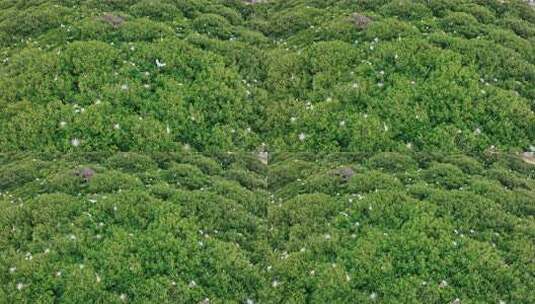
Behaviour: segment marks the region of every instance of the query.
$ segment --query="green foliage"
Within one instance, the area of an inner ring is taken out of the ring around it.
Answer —
[[[101,301],[120,302],[122,297],[129,301],[198,302],[207,298],[214,302],[270,301],[275,298],[287,302],[308,298],[324,302],[344,302],[357,298],[367,302],[371,295],[391,304],[402,299],[415,302],[443,302],[458,298],[468,301],[514,300],[519,303],[530,303],[531,275],[527,266],[532,255],[529,249],[535,185],[531,170],[514,155],[475,156],[419,153],[341,154],[289,153],[271,155],[268,169],[249,154],[204,154],[180,152],[176,153],[120,153],[3,155],[0,159],[0,207],[3,211],[0,226],[2,296],[9,301],[49,301]],[[91,168],[94,173],[89,177],[80,176],[81,168]]]
[[[511,250],[510,243],[525,248],[528,239],[520,223],[529,218],[529,213],[523,213],[514,207],[525,208],[525,201],[531,199],[525,189],[512,196],[496,179],[488,179],[479,175],[490,167],[499,166],[504,159],[485,163],[478,159],[459,155],[403,154],[364,155],[347,153],[337,161],[335,155],[311,157],[299,154],[287,153],[283,156],[275,156],[273,166],[283,168],[297,162],[301,168],[306,162],[314,165],[319,173],[347,166],[347,159],[369,159],[365,164],[404,174],[403,183],[413,184],[406,188],[393,175],[357,168],[349,185],[340,182],[330,184],[335,188],[317,186],[306,188],[307,182],[316,180],[315,175],[302,179],[296,175],[280,194],[284,199],[275,200],[268,211],[274,222],[271,242],[277,250],[270,262],[273,281],[277,280],[279,286],[269,292],[270,297],[300,302],[304,298],[320,299],[324,302],[370,301],[372,293],[380,301],[389,303],[404,302],[450,302],[457,298],[468,301],[506,301],[513,298],[520,302],[528,303],[532,298],[528,295],[521,278],[529,274],[521,274],[506,265],[509,258],[518,261],[531,255],[522,250]],[[448,190],[464,184],[463,190]],[[465,269],[461,275],[451,269]],[[373,192],[356,194],[353,190]],[[398,159],[400,164],[387,166]],[[291,184],[304,184],[298,188]],[[508,237],[517,240],[509,243]],[[383,159],[392,160],[383,164]]]
[[[258,188],[244,189],[238,182],[222,177],[221,167],[216,166],[224,160],[208,155],[182,153],[170,154],[102,153],[59,156],[47,154],[5,155],[9,162],[1,166],[0,207],[3,211],[0,220],[0,267],[2,271],[0,293],[2,301],[58,301],[121,302],[122,293],[130,301],[197,302],[206,298],[224,302],[241,302],[248,298],[259,298],[258,290],[266,283],[256,263],[265,256],[266,245],[264,220],[265,208],[265,194]],[[230,166],[247,174],[254,174],[240,165],[248,158],[237,156],[237,161],[226,160]],[[203,191],[189,191],[188,187],[197,185],[199,179],[214,186]],[[94,174],[87,181],[76,174],[80,168],[93,168]],[[174,178],[182,181],[184,185],[165,182],[171,171]],[[212,175],[203,175],[196,164],[200,165]],[[154,180],[137,177],[141,174],[154,176]],[[178,164],[173,161],[181,159],[184,163]]]
[[[135,20],[129,21],[120,27],[117,34],[119,39],[123,41],[131,42],[146,41],[153,41],[167,37],[173,37],[173,30],[167,25],[153,21],[147,18],[140,18]]]
[[[457,167],[453,165],[445,164],[433,164],[423,172],[424,177],[427,182],[438,185],[447,189],[457,189],[461,187],[465,184],[465,178],[463,172]]]
[[[187,164],[174,164],[164,173],[166,177],[166,181],[170,183],[180,185],[185,187],[188,189],[199,189],[203,187],[208,185],[208,180],[206,176],[202,173],[200,169],[194,166]]]
[[[0,303],[381,303],[535,303],[533,254],[535,170],[528,153],[535,140],[535,11],[522,0],[359,0],[272,0],[253,3],[243,0],[27,0],[12,0],[0,2],[0,153],[0,186]]]
[[[418,20],[426,18],[431,15],[431,10],[423,4],[415,2],[417,1],[396,0],[389,3],[381,8],[381,12],[386,16],[395,16],[401,19]]]
[[[122,190],[139,187],[142,183],[138,179],[129,175],[118,172],[111,171],[104,173],[96,174],[92,177],[88,183],[88,191],[93,192],[111,192],[115,191]]]
[[[320,9],[309,7],[302,7],[298,10],[282,10],[274,14],[270,19],[269,25],[267,25],[263,32],[278,37],[284,36],[286,37],[308,28],[315,24],[316,20],[323,13]]]
[[[134,153],[119,153],[114,155],[108,159],[108,166],[115,169],[120,169],[127,172],[144,172],[156,168],[155,162],[149,157],[147,155]]]
[[[263,143],[273,151],[406,151],[406,145],[422,151],[481,152],[492,146],[505,151],[528,148],[535,134],[533,110],[535,68],[532,26],[535,15],[525,4],[475,1],[364,1],[349,4],[345,1],[279,1],[250,5],[240,1],[190,0],[186,1],[152,0],[146,1],[71,2],[7,2],[0,16],[2,48],[0,91],[1,121],[0,143],[4,152],[26,149],[42,151],[174,151],[185,145],[200,150],[253,150]],[[368,19],[362,26],[356,26],[354,12]],[[74,138],[82,141],[76,148],[69,144]],[[304,133],[304,140],[295,140]]]
[[[364,37],[368,40],[372,40],[376,38],[383,40],[390,40],[408,36],[416,35],[420,32],[418,30],[409,24],[394,18],[387,18],[382,20],[371,23],[364,33]]]
[[[355,193],[364,193],[371,192],[383,189],[394,189],[399,188],[402,186],[400,181],[394,177],[390,175],[386,174],[376,171],[370,171],[372,172],[359,173],[352,177],[348,185],[348,190]]]
[[[214,14],[203,14],[195,18],[192,22],[192,27],[197,31],[202,34],[206,34],[213,37],[225,40],[230,38],[234,35],[230,23],[224,17]]]
[[[462,6],[461,7],[461,11],[462,11],[471,15],[475,17],[479,22],[487,24],[490,23],[494,22],[496,18],[495,17],[496,14],[492,11],[484,6],[472,3],[468,3]]]
[[[34,161],[24,161],[20,160],[22,161],[12,163],[2,167],[0,174],[0,187],[3,189],[8,189],[21,184],[27,182],[31,181],[40,176],[39,172],[40,166],[40,162]]]
[[[65,6],[55,6],[50,3],[44,3],[41,5],[34,5],[27,8],[19,10],[14,7],[9,8],[2,12],[0,26],[0,45],[7,46],[20,40],[38,36],[40,34],[44,33],[48,30],[58,27],[67,20],[70,15],[74,12]]]
[[[403,172],[409,170],[416,169],[417,163],[409,156],[404,154],[398,153],[391,153],[385,152],[383,153],[379,153],[371,157],[367,162],[370,167],[374,169],[378,169],[393,173],[399,172]]]
[[[459,12],[455,12],[446,15],[442,20],[442,25],[445,30],[449,32],[457,33],[463,35],[468,38],[474,38],[482,32],[479,28],[477,19],[473,16],[468,14]]]
[[[172,20],[179,17],[182,15],[179,9],[169,1],[142,0],[133,5],[129,8],[129,12],[133,15],[137,17],[147,17],[151,19],[164,21],[167,20]]]

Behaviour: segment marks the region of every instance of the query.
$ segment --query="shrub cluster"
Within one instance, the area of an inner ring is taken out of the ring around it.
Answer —
[[[250,4],[246,1],[192,0],[185,1],[151,0],[147,1],[12,1],[4,3],[0,15],[0,151],[174,151],[184,144],[200,150],[254,150],[264,142],[272,151],[404,151],[406,145],[420,151],[476,152],[493,147],[506,151],[527,149],[535,137],[534,101],[535,97],[535,12],[520,1],[393,1],[371,0],[354,2],[302,0],[289,2],[276,0]]]
[[[448,303],[458,298],[465,302],[532,303],[531,236],[534,232],[535,169],[515,156],[491,155],[482,158],[463,155],[416,153],[330,153],[326,154],[276,153],[271,156],[269,165],[264,165],[251,153],[129,153],[41,154],[2,154],[0,170],[0,246],[0,299],[10,302],[132,302],[196,303],[208,300],[212,303],[334,302],[345,303],[353,301],[391,303],[406,302]]]
[[[0,303],[501,303],[534,303],[535,168],[532,164],[535,141],[535,11],[522,0],[292,0],[87,0],[13,0],[0,2]]]

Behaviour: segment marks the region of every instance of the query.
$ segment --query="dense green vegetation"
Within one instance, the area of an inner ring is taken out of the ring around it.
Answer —
[[[0,303],[350,303],[535,303],[535,9],[519,0],[0,0]]]
[[[119,303],[198,303],[207,298],[213,303],[448,303],[458,298],[464,303],[533,303],[535,215],[535,167],[515,157],[490,155],[480,160],[462,155],[378,153],[374,155],[356,154],[276,154],[267,168],[249,154],[231,154],[203,155],[187,153],[161,154],[101,153],[64,156],[41,154],[3,156],[0,160],[0,208],[2,212],[0,219],[0,297],[3,303]],[[90,177],[78,174],[84,169],[93,171]]]
[[[224,154],[214,159],[192,154],[143,155],[139,154],[92,154],[64,157],[45,155],[18,155],[1,158],[0,181],[0,208],[2,212],[0,219],[0,303],[115,303],[124,301],[142,303],[195,303],[207,297],[218,303],[241,301],[258,294],[265,281],[259,266],[267,249],[266,228],[267,195],[265,168],[252,157]],[[90,178],[82,178],[76,173],[85,168],[94,172]]]
[[[270,170],[269,188],[275,195],[268,209],[268,220],[273,227],[268,238],[275,254],[268,262],[273,264],[272,277],[281,282],[279,291],[271,291],[274,302],[315,303],[364,303],[376,301],[380,303],[454,303],[457,298],[462,303],[533,303],[533,282],[535,187],[535,167],[524,163],[516,157],[490,155],[479,160],[464,155],[379,153],[371,155],[347,153],[343,154],[291,154],[275,155]]]
[[[0,6],[0,151],[172,151],[185,144],[200,150],[252,150],[265,142],[271,151],[367,151],[404,150],[407,144],[418,150],[461,151],[481,151],[493,146],[501,150],[527,149],[535,137],[535,11],[522,1],[480,0],[394,0],[321,0],[268,1],[253,5],[241,0],[115,0],[105,1],[45,0],[3,1]],[[75,147],[70,142],[78,138],[79,145]]]

